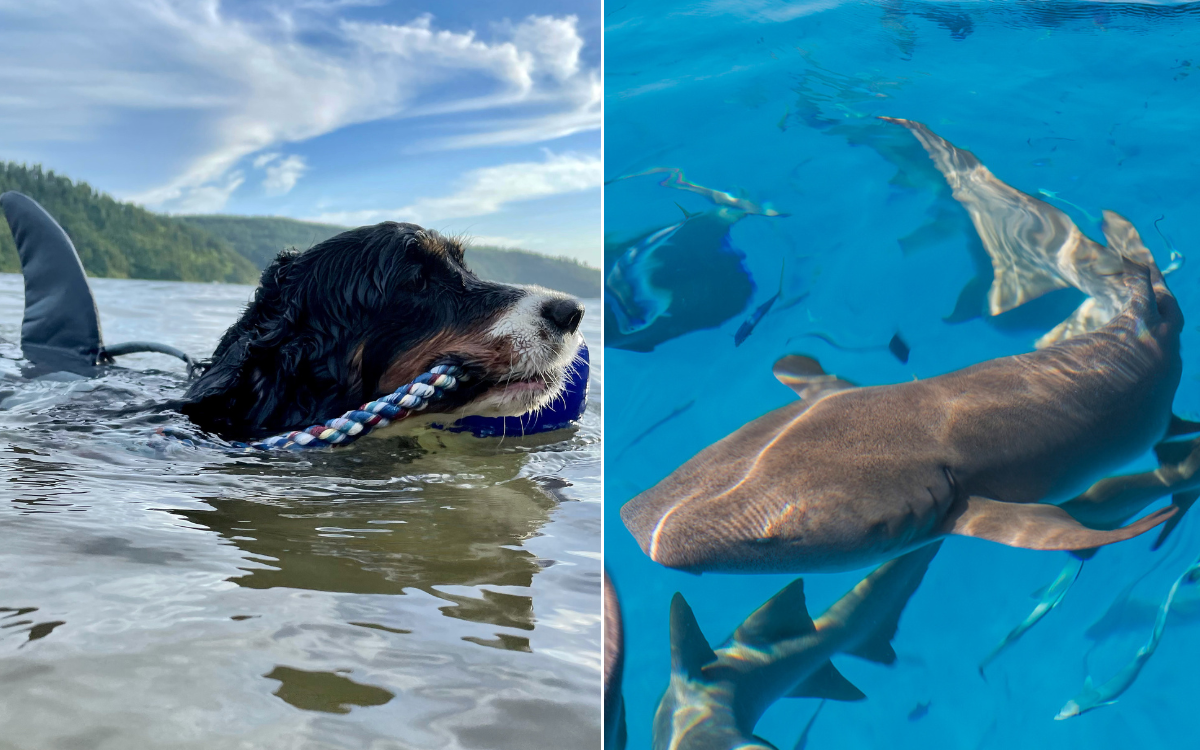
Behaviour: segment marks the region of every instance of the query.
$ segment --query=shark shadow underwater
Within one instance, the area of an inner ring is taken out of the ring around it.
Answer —
[[[825,372],[813,358],[788,356],[775,364],[775,374],[801,398],[754,421],[707,448],[621,509],[622,519],[645,553],[662,565],[694,572],[807,572],[848,570],[889,559],[952,534],[977,537],[1017,547],[1047,550],[1084,550],[1132,538],[1169,519],[1178,509],[1167,507],[1119,529],[1091,529],[1057,506],[1172,435],[1196,432],[1199,425],[1172,417],[1171,404],[1183,370],[1180,354],[1181,310],[1133,225],[1113,212],[1105,212],[1106,246],[1079,240],[1075,233],[1028,232],[1031,223],[1056,226],[1032,198],[1021,210],[994,211],[986,224],[1022,262],[1021,288],[1043,293],[1076,280],[1081,291],[1096,293],[1038,351],[993,360],[922,381],[862,388]],[[954,149],[966,171],[998,182],[971,154]],[[1108,301],[1123,300],[1115,311]]]
[[[717,327],[744,311],[756,288],[744,264],[745,254],[733,245],[730,236],[731,227],[749,215],[767,217],[787,216],[768,206],[687,181],[679,168],[656,168],[620,177],[605,183],[656,173],[668,173],[660,185],[702,195],[717,207],[701,213],[683,210],[682,221],[656,229],[625,242],[605,241],[605,346],[648,353],[661,343],[697,330]],[[739,338],[750,333],[739,331]]]

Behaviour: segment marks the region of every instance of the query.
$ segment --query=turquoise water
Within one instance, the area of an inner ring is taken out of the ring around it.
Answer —
[[[981,160],[1000,180],[1065,210],[1086,234],[1100,241],[1100,210],[1113,209],[1130,218],[1164,269],[1179,249],[1185,263],[1167,279],[1189,319],[1183,335],[1184,374],[1174,402],[1177,414],[1200,413],[1200,294],[1196,212],[1200,84],[1200,7],[1061,3],[845,3],[721,2],[608,4],[606,17],[606,272],[637,239],[682,221],[681,208],[717,219],[714,203],[698,192],[660,184],[671,173],[616,179],[662,166],[681,169],[687,183],[723,191],[788,216],[752,215],[684,237],[682,228],[662,248],[653,279],[676,292],[659,321],[642,331],[622,332],[619,319],[606,318],[606,561],[622,598],[626,643],[624,688],[631,748],[649,748],[651,718],[669,677],[667,613],[672,593],[682,591],[710,642],[717,643],[793,576],[688,575],[661,568],[643,555],[620,521],[619,508],[705,446],[794,396],[771,376],[771,363],[788,352],[815,355],[828,371],[864,385],[903,382],[1026,351],[1079,303],[1079,296],[1062,291],[996,319],[979,316],[990,270],[966,215],[911,134],[878,115],[915,119]],[[1153,534],[1104,549],[1088,563],[1061,605],[979,676],[976,665],[1035,605],[1030,593],[1054,580],[1068,556],[1014,549],[974,539],[949,538],[905,612],[894,644],[900,658],[891,668],[840,655],[833,662],[869,699],[826,705],[809,736],[808,748],[1040,748],[1195,747],[1192,709],[1198,695],[1200,599],[1183,591],[1157,652],[1119,703],[1063,722],[1052,719],[1090,675],[1103,682],[1125,665],[1150,634],[1154,612],[1173,581],[1200,551],[1200,521],[1188,516],[1163,550],[1150,551]],[[755,732],[782,749],[792,747],[818,702],[786,698],[769,709]],[[809,607],[814,617],[862,577],[860,572],[805,576]],[[781,288],[781,295],[740,347],[733,340],[746,318]],[[897,332],[912,350],[906,364],[886,347]],[[1117,599],[1118,627],[1095,624]],[[1157,464],[1149,453],[1121,471],[1149,470]]]

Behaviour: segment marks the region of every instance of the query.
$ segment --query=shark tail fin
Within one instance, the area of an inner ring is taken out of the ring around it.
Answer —
[[[831,662],[827,661],[824,665],[803,681],[794,687],[786,696],[794,698],[818,698],[850,702],[864,700],[866,696],[843,676]]]
[[[843,622],[845,627],[852,630],[861,629],[861,634],[854,646],[845,652],[877,663],[893,664],[897,657],[891,642],[898,628],[900,618],[909,600],[920,584],[931,562],[941,545],[940,541],[922,547],[885,563],[866,577],[850,592],[832,606],[822,618],[832,617]],[[878,601],[877,605],[869,604],[869,600]]]
[[[733,636],[734,641],[753,646],[764,646],[813,633],[816,629],[813,621],[807,611],[802,578],[797,578],[756,610],[738,627]]]
[[[673,597],[670,610],[670,646],[672,666],[673,671],[687,674],[690,679],[701,679],[702,669],[705,665],[715,661],[717,657],[705,638],[691,609],[681,594],[677,592]]]
[[[919,122],[887,117],[880,119],[901,125],[909,130],[923,146],[952,189],[953,197],[967,209],[993,265],[994,277],[988,296],[990,314],[995,316],[1035,299],[1053,290],[1070,286],[1057,267],[1059,252],[1081,233],[1064,212],[999,180],[970,152],[956,147]]]
[[[24,356],[38,368],[70,371],[90,376],[101,356],[102,342],[98,314],[82,264],[68,235],[43,207],[31,198],[16,192],[7,192],[0,196],[0,204],[13,235],[20,259],[25,289],[25,307],[22,328],[22,347]]]

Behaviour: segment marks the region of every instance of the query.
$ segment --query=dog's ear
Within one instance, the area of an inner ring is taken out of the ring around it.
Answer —
[[[299,253],[285,250],[264,272],[256,296],[237,323],[226,332],[206,372],[189,388],[182,412],[203,428],[224,434],[247,436],[269,431],[308,426],[341,411],[348,397],[352,401],[360,388],[347,358],[337,347],[345,343],[345,333],[337,323],[327,320],[321,325],[304,313],[302,280],[313,275],[298,262]]]

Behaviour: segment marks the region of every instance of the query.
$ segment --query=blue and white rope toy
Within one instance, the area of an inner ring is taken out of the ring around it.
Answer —
[[[222,448],[245,453],[280,449],[295,450],[348,444],[378,428],[407,417],[428,407],[431,402],[441,398],[445,392],[457,388],[459,381],[465,379],[463,369],[453,364],[436,365],[386,397],[368,403],[322,424],[248,443],[235,441],[224,444],[197,438],[187,432],[167,427],[157,430],[160,435],[177,438],[191,445]]]

